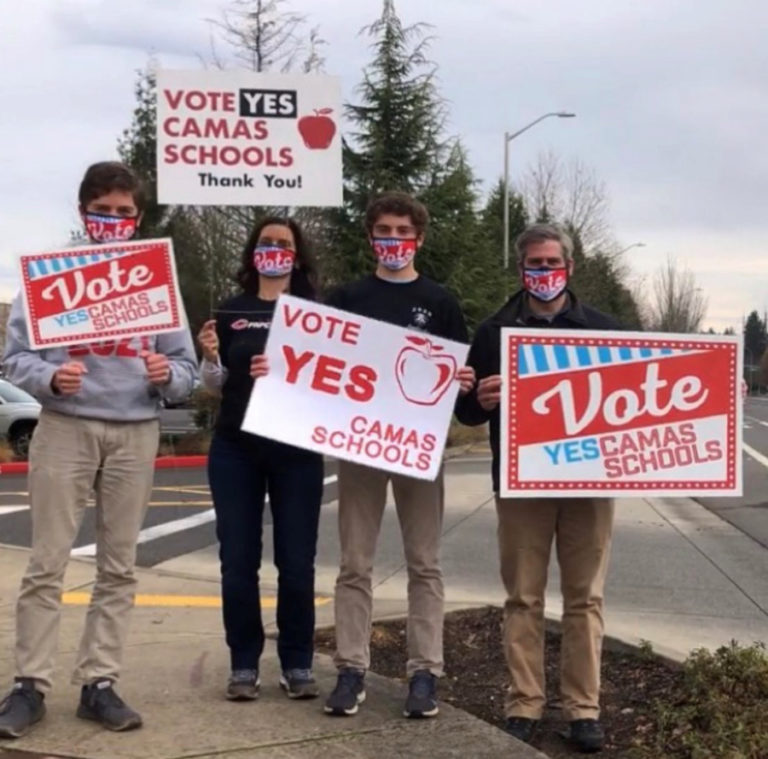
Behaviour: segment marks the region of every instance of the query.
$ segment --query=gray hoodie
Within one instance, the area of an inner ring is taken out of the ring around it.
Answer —
[[[189,330],[153,336],[122,338],[92,344],[34,350],[30,346],[21,293],[13,302],[8,323],[5,351],[2,360],[4,369],[9,380],[34,396],[45,409],[68,415],[112,421],[141,421],[158,417],[161,397],[172,403],[183,402],[191,393],[198,377],[197,362]],[[72,395],[57,395],[52,390],[51,381],[58,366],[71,361],[81,362],[87,368],[80,391]],[[144,350],[164,354],[170,360],[171,374],[169,383],[159,388],[148,381],[144,361],[139,354]]]

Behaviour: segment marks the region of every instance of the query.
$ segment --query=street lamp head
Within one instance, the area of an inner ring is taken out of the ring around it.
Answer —
[[[573,118],[576,114],[566,111],[561,111],[557,112],[548,112],[513,133],[505,132],[504,135],[504,207],[504,269],[508,268],[509,264],[509,177],[508,179],[509,170],[508,166],[509,160],[509,143],[516,138],[542,121],[550,117],[567,118]]]
[[[643,242],[637,242],[625,247],[618,251],[617,255],[620,255],[628,251],[633,248],[646,247],[646,244]]]

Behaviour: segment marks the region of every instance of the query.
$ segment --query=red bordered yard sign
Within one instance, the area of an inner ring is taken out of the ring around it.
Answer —
[[[31,347],[37,349],[96,341],[121,336],[170,332],[182,329],[184,325],[171,239],[159,239],[70,248],[64,250],[22,256],[20,262],[23,294]]]
[[[741,337],[697,336],[622,332],[506,329],[502,331],[502,376],[507,379],[501,399],[501,495],[537,497],[660,495],[742,495],[741,446],[742,411],[739,387],[742,374]]]

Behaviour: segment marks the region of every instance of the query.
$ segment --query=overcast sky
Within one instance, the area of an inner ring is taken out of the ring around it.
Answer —
[[[692,269],[710,302],[706,326],[738,326],[745,312],[767,308],[766,209],[768,172],[768,52],[764,31],[768,26],[768,5],[762,0],[580,0],[440,0],[399,0],[396,7],[406,22],[425,21],[435,26],[431,56],[438,65],[441,92],[450,102],[450,131],[462,138],[485,189],[503,172],[503,132],[516,130],[543,113],[562,109],[576,111],[577,119],[548,119],[510,144],[513,178],[545,150],[589,163],[608,186],[614,231],[621,244],[646,243],[627,254],[636,277],[647,277],[671,254]],[[84,168],[91,162],[115,156],[116,139],[130,122],[137,71],[153,52],[166,67],[199,67],[199,55],[209,51],[211,29],[206,19],[217,16],[224,3],[213,0],[24,0],[23,9],[5,0],[0,34],[0,226],[0,297],[9,298],[17,288],[15,261],[18,254],[61,243],[77,225],[75,193]],[[342,76],[345,99],[351,98],[370,53],[359,29],[380,14],[381,0],[288,0],[285,7],[306,14],[327,41],[327,72]]]

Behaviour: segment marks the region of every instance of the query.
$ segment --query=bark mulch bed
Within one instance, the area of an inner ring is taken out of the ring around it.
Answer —
[[[503,703],[507,677],[501,638],[502,610],[493,606],[477,609],[448,613],[445,619],[445,647],[446,674],[439,684],[439,699],[500,727],[504,724]],[[608,739],[602,758],[629,757],[632,749],[652,740],[653,721],[645,712],[654,700],[675,690],[681,676],[680,668],[654,655],[650,650],[620,651],[608,647],[603,654],[602,720]],[[560,635],[552,625],[546,634],[546,665],[549,708],[539,727],[533,745],[553,759],[580,755],[571,749],[561,735],[566,727],[558,709],[559,653]],[[404,619],[375,623],[371,640],[372,671],[388,677],[404,679],[406,652]],[[333,652],[335,635],[331,629],[317,631],[318,650]]]

